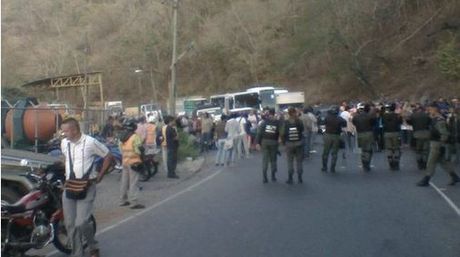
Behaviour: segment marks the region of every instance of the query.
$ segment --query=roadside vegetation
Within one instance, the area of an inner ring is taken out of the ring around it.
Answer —
[[[178,64],[178,95],[214,94],[241,90],[255,82],[272,82],[286,86],[291,90],[304,90],[308,101],[338,101],[346,99],[405,98],[417,100],[423,97],[435,97],[459,92],[460,78],[459,58],[460,40],[460,2],[456,0],[431,1],[411,0],[233,0],[180,0],[178,32],[178,54],[193,45]],[[153,99],[164,103],[167,99],[171,60],[171,6],[168,1],[154,0],[43,0],[39,1],[5,0],[2,4],[2,87],[17,87],[26,82],[48,77],[92,71],[104,71],[103,82],[107,99],[117,99],[122,95],[124,102],[137,103]]]

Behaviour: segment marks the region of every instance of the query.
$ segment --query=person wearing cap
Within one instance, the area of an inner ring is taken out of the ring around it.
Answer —
[[[293,184],[294,164],[294,158],[296,163],[296,170],[298,178],[298,184],[303,183],[302,175],[303,173],[302,160],[303,162],[303,133],[304,129],[303,124],[298,117],[297,112],[292,106],[288,110],[288,117],[285,121],[280,132],[281,136],[282,143],[286,146],[286,151],[288,166],[288,180],[285,182],[288,184]]]
[[[339,109],[338,107],[332,107],[329,111],[325,119],[325,125],[326,129],[324,137],[324,145],[322,157],[322,171],[327,173],[328,159],[331,152],[331,159],[330,172],[335,174],[335,169],[336,165],[338,152],[340,147],[340,134],[342,133],[342,129],[347,126],[347,122],[343,118],[338,115]]]
[[[262,165],[263,183],[268,183],[268,179],[267,174],[268,166],[270,163],[271,173],[271,178],[272,182],[276,182],[277,162],[277,156],[280,137],[280,121],[275,118],[275,109],[269,109],[265,114],[263,119],[259,127],[256,137],[256,148],[258,151],[262,150],[263,157],[262,160]]]
[[[369,172],[371,169],[370,164],[372,159],[373,151],[372,147],[373,139],[373,129],[375,126],[376,120],[375,115],[370,114],[370,110],[371,108],[369,104],[364,104],[363,108],[359,109],[359,113],[353,117],[352,121],[356,128],[358,137],[357,136],[358,141],[358,145],[361,149],[361,159],[363,168],[365,172]]]
[[[410,115],[407,120],[407,123],[411,125],[414,131],[415,147],[417,165],[419,170],[425,170],[426,168],[428,158],[430,137],[430,128],[432,120],[431,120],[430,116],[426,113],[424,108],[420,105],[415,108],[415,112]]]
[[[451,179],[449,185],[454,185],[458,182],[460,182],[460,178],[458,176],[455,172],[453,163],[450,160],[450,154],[448,150],[449,144],[448,146],[449,132],[447,126],[446,120],[441,114],[438,107],[437,103],[432,103],[428,108],[428,112],[432,120],[430,132],[430,150],[428,158],[427,167],[425,175],[417,184],[417,186],[425,187],[429,186],[429,182],[433,175],[434,175],[437,164],[439,164],[450,175]]]
[[[384,134],[384,145],[387,152],[387,157],[390,168],[390,170],[399,170],[400,164],[399,166],[401,153],[400,144],[400,137],[402,121],[402,117],[398,114],[395,113],[396,107],[396,103],[392,103],[385,107],[385,111],[382,117],[383,128]]]
[[[136,132],[137,126],[134,121],[127,121],[123,126],[123,131],[121,134],[119,147],[122,154],[122,165],[123,167],[121,181],[121,187],[120,206],[127,206],[131,204],[131,209],[140,209],[146,207],[138,202],[139,188],[139,171],[142,167],[141,152],[142,140]]]

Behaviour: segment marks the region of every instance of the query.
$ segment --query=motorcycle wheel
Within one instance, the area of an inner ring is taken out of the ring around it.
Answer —
[[[149,180],[151,176],[151,170],[149,166],[149,164],[145,163],[144,169],[140,172],[139,180],[142,182],[145,182]]]
[[[70,254],[71,253],[71,249],[70,242],[68,242],[68,238],[66,229],[65,224],[63,219],[59,219],[61,220],[58,220],[53,223],[54,235],[53,243],[56,248],[60,251],[66,254]],[[94,233],[96,232],[97,226],[96,221],[93,215],[91,215],[90,220],[91,225],[92,223]],[[85,244],[84,248],[85,246],[86,248],[86,242]]]

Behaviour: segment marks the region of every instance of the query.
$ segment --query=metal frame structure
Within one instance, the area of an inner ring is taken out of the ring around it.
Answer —
[[[59,100],[60,96],[60,90],[65,89],[74,88],[78,88],[82,89],[83,104],[85,109],[87,107],[88,99],[88,92],[90,87],[99,86],[99,92],[100,106],[103,107],[104,101],[103,87],[102,80],[102,72],[89,72],[87,73],[77,74],[71,75],[48,78],[27,83],[21,86],[27,88],[32,88],[40,90],[54,91],[56,100],[60,101]]]

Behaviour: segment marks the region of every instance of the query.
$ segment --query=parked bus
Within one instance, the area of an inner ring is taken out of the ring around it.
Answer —
[[[185,114],[189,116],[190,117],[193,115],[194,111],[198,109],[201,106],[207,103],[208,101],[206,98],[202,97],[194,97],[192,98],[186,98],[184,101],[184,108]]]
[[[266,107],[273,108],[277,107],[276,106],[276,95],[280,93],[284,93],[289,91],[286,90],[281,88],[276,88],[272,86],[262,86],[260,87],[254,87],[247,89],[247,92],[256,92],[259,96],[260,104],[261,110]]]

